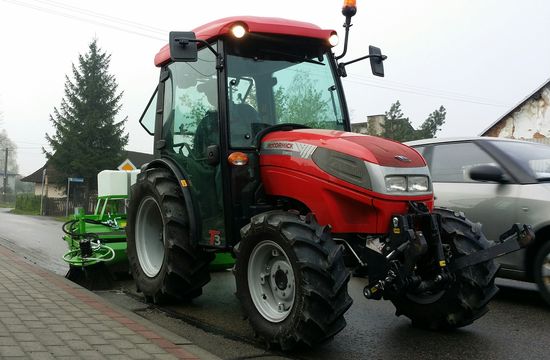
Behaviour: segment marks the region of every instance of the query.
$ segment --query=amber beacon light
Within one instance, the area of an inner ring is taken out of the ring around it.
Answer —
[[[347,17],[350,17],[355,15],[357,10],[356,4],[356,0],[344,0],[344,4],[342,8],[342,14]]]

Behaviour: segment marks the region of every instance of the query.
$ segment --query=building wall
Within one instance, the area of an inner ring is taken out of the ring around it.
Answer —
[[[367,122],[357,123],[352,123],[351,125],[352,131],[357,133],[364,134],[368,134],[375,135],[379,136],[384,133],[385,115],[371,115],[367,117]]]
[[[484,133],[483,136],[489,136],[510,138],[519,139],[539,139],[550,138],[550,111],[548,111],[550,104],[550,88],[546,87],[540,92],[540,96],[531,99],[524,104],[520,109],[515,111],[509,116],[500,121]]]
[[[54,198],[62,198],[66,196],[65,193],[65,189],[62,185],[62,187],[57,187],[56,185],[50,184],[45,184],[44,195],[45,197]],[[42,194],[42,184],[40,183],[35,183],[35,192],[34,190],[35,195],[41,196]]]

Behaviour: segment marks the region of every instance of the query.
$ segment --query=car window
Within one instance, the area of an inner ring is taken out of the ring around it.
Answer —
[[[550,146],[541,144],[521,142],[503,141],[492,141],[492,144],[504,152],[510,157],[514,159],[517,164],[524,167],[526,171],[540,181],[548,181],[550,178]]]
[[[487,164],[492,165],[497,164],[492,158],[474,143],[470,142],[464,143],[442,144],[433,146],[433,152],[430,167],[433,182],[475,182],[469,178],[469,169],[474,166]]]
[[[414,149],[418,151],[420,154],[424,156],[425,148],[424,146],[415,146]]]

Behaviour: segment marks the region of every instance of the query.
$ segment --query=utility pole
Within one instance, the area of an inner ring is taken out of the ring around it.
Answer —
[[[47,168],[45,164],[42,174],[42,186],[41,191],[40,210],[40,214],[41,216],[44,215],[43,207],[44,193],[45,187],[45,183],[47,172]]]
[[[8,177],[7,171],[8,167],[8,155],[9,149],[7,148],[5,148],[5,157],[4,170],[3,189],[2,193],[4,202],[7,202],[7,195]]]

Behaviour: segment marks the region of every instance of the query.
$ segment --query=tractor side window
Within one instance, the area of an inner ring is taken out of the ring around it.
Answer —
[[[172,79],[168,78],[163,82],[164,88],[164,94],[163,113],[162,132],[162,136],[167,142],[169,146],[174,143],[172,141],[175,134],[172,128],[174,113],[172,109],[173,98],[172,83]]]
[[[215,64],[216,60],[212,52],[207,49],[201,49],[198,54],[198,62],[174,62],[168,66],[171,73],[171,81],[170,91],[165,90],[165,117],[168,111],[170,115],[165,118],[165,126],[169,128],[171,139],[166,139],[170,146],[170,151],[184,157],[196,160],[205,160],[207,156],[207,146],[219,144],[218,113],[217,77]]]
[[[150,99],[148,104],[139,121],[140,125],[144,128],[149,135],[154,135],[155,127],[156,110],[157,100],[158,94],[156,88],[155,91]]]

